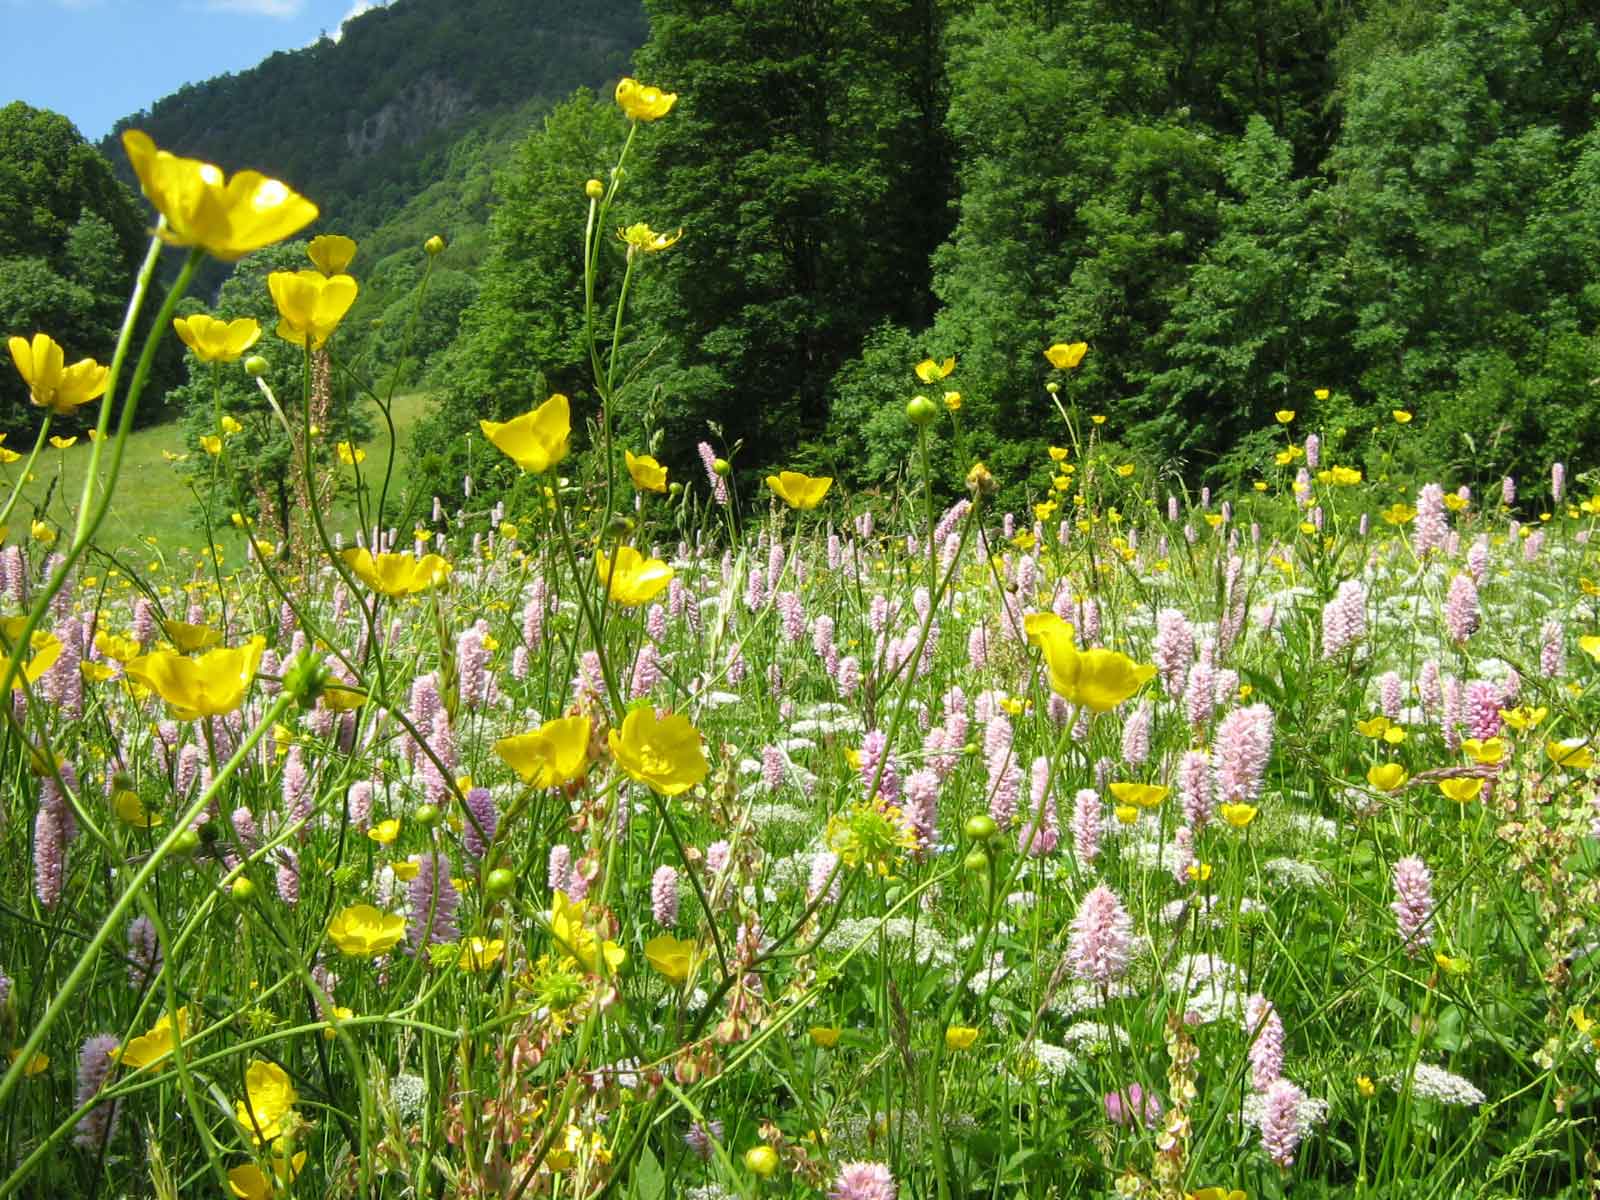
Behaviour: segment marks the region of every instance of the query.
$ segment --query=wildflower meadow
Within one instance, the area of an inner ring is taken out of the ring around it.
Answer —
[[[122,138],[155,227],[112,361],[76,360],[44,329],[10,338],[11,360],[44,418],[32,453],[8,446],[0,576],[6,719],[0,750],[0,1197],[760,1198],[1150,1197],[1171,1200],[1600,1196],[1600,809],[1594,762],[1600,726],[1600,473],[1575,462],[1483,492],[1449,479],[1380,477],[1342,457],[1347,430],[1313,427],[1288,406],[1256,432],[1274,447],[1239,494],[1212,494],[1117,450],[1117,416],[1081,407],[1073,384],[1095,349],[1064,328],[1035,364],[1050,413],[1031,461],[1001,477],[962,424],[961,347],[903,368],[912,452],[895,481],[868,495],[792,469],[741,479],[737,456],[699,445],[704,473],[684,479],[614,432],[630,392],[629,305],[683,231],[618,220],[629,154],[678,97],[625,78],[614,95],[629,125],[613,169],[581,190],[590,398],[538,395],[513,420],[481,422],[478,452],[516,465],[513,487],[407,499],[389,462],[321,434],[329,378],[346,376],[338,329],[360,290],[350,238],[317,237],[301,267],[268,276],[277,328],[226,312],[174,316],[201,260],[233,261],[294,236],[319,214],[289,183],[190,159],[134,131]],[[115,495],[140,483],[121,468],[156,346],[177,337],[216,378],[251,378],[286,446],[292,506],[270,530],[241,480],[240,421],[219,402],[199,445],[212,481],[206,527],[245,535],[160,572],[98,536]],[[91,463],[66,522],[29,518],[17,499],[59,424],[79,416]],[[151,324],[145,306],[161,263],[178,272]],[[1402,445],[1412,416],[1399,409],[1375,436]]]

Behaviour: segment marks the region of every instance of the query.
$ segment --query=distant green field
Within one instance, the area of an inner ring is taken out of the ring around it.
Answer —
[[[204,541],[197,523],[197,509],[181,466],[167,461],[162,452],[179,453],[186,451],[179,424],[172,422],[141,429],[130,436],[117,493],[96,541],[109,549],[122,549],[153,536],[163,550],[202,546]],[[23,495],[9,522],[14,532],[23,537],[30,520],[43,517],[66,528],[74,521],[90,453],[89,440],[83,438],[65,451],[46,446],[35,466],[33,481],[24,486]],[[395,480],[391,485],[391,506],[403,489],[412,429],[427,405],[427,393],[412,393],[396,397],[393,409],[399,445]],[[368,456],[364,469],[379,471],[390,448],[387,428],[374,404],[370,409],[376,435],[365,444]],[[9,495],[23,463],[0,467],[5,495]],[[337,528],[350,523],[350,512],[342,506],[335,519]]]

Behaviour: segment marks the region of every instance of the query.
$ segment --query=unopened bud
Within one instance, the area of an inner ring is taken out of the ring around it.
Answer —
[[[731,465],[726,459],[720,458],[716,458],[713,463],[713,472],[720,477],[727,477],[731,472]]]
[[[258,355],[251,355],[244,360],[244,369],[250,376],[258,378],[266,374],[270,369],[270,364],[264,356]]]
[[[938,413],[937,407],[927,396],[919,394],[913,397],[906,405],[905,411],[908,422],[918,428],[924,428],[931,424],[937,419]]]
[[[585,185],[585,193],[588,198],[592,200],[597,200],[603,197],[605,189],[603,183],[599,179],[590,178]]]
[[[425,252],[431,256],[435,256],[442,252],[446,247],[445,240],[439,235],[433,235],[427,239],[424,245]]]

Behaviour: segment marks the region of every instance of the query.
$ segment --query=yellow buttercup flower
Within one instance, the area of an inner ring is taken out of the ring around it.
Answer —
[[[1550,760],[1558,766],[1571,770],[1586,770],[1595,764],[1592,750],[1580,739],[1571,739],[1566,741],[1551,740],[1546,743],[1546,753]]]
[[[279,181],[252,171],[241,171],[228,180],[217,166],[198,160],[182,158],[157,148],[147,134],[130,129],[122,134],[122,143],[145,195],[166,220],[156,233],[170,245],[199,247],[219,260],[233,262],[246,254],[290,237],[319,216],[318,207]]]
[[[832,477],[810,477],[797,472],[783,471],[777,475],[765,477],[768,488],[794,510],[813,510],[819,505],[833,484]]]
[[[684,984],[692,971],[696,960],[696,943],[691,940],[681,940],[663,933],[651,939],[644,946],[645,957],[650,966],[671,982],[678,985]]]
[[[1082,342],[1076,343],[1055,343],[1044,352],[1051,365],[1062,370],[1071,370],[1079,366],[1087,351],[1087,344]]]
[[[173,323],[180,340],[203,362],[235,362],[258,341],[261,335],[260,323],[250,317],[225,321],[203,314],[176,318]]]
[[[54,544],[59,536],[56,530],[45,521],[35,520],[30,523],[30,531],[31,537],[42,545],[47,547]]]
[[[1584,635],[1579,637],[1578,642],[1580,649],[1596,661],[1600,661],[1600,636],[1594,635]]]
[[[1286,425],[1290,423],[1295,419],[1296,413],[1292,410],[1280,410],[1275,413],[1275,420],[1280,424]]]
[[[1521,732],[1534,727],[1544,719],[1548,712],[1546,707],[1531,708],[1527,706],[1520,706],[1511,710],[1503,709],[1499,710],[1499,714],[1503,721],[1513,729]]]
[[[355,576],[370,588],[390,597],[400,597],[419,594],[430,590],[446,580],[452,569],[449,563],[438,554],[428,554],[419,559],[410,554],[382,553],[375,556],[365,548],[351,548],[341,552],[340,557]]]
[[[1156,667],[1138,664],[1124,654],[1104,648],[1095,648],[1079,652],[1069,639],[1052,636],[1044,638],[1042,645],[1050,673],[1050,686],[1056,693],[1071,702],[1082,705],[1097,713],[1106,712],[1124,702],[1154,676]]]
[[[636,548],[625,545],[618,548],[614,557],[610,558],[600,549],[595,550],[595,563],[597,575],[613,601],[627,607],[635,607],[648,602],[668,586],[674,575],[673,569],[662,560],[644,558]]]
[[[330,277],[344,274],[357,251],[357,244],[353,239],[342,235],[321,235],[312,239],[307,248],[307,255],[320,273]]]
[[[1438,788],[1445,797],[1458,803],[1464,804],[1477,799],[1483,789],[1484,779],[1475,777],[1455,777],[1438,780]]]
[[[1367,772],[1367,780],[1372,787],[1381,792],[1393,792],[1405,784],[1409,777],[1402,764],[1391,762],[1382,764],[1374,764]]]
[[[343,954],[354,957],[372,957],[386,953],[399,943],[405,933],[405,919],[397,914],[387,914],[370,905],[360,904],[343,909],[331,919],[327,930],[329,938]]]
[[[553,898],[552,908],[546,917],[550,933],[561,950],[575,959],[591,972],[597,971],[602,953],[609,971],[615,971],[626,960],[626,953],[616,942],[608,940],[602,941],[586,923],[588,901],[571,901],[564,891],[557,890]]]
[[[180,653],[189,654],[208,649],[218,645],[223,641],[221,632],[208,626],[168,619],[161,622],[162,630],[172,644]]]
[[[475,936],[464,940],[457,964],[459,969],[470,972],[483,972],[491,969],[500,963],[504,955],[506,944],[503,939],[485,939]]]
[[[624,77],[618,84],[615,91],[616,102],[629,119],[641,122],[651,122],[668,114],[677,100],[677,93],[665,93],[655,86],[642,85],[630,77]]]
[[[842,1027],[826,1027],[818,1026],[808,1029],[808,1035],[813,1044],[826,1049],[835,1048],[842,1034]]]
[[[395,841],[399,834],[402,822],[397,818],[387,818],[370,827],[367,832],[367,836],[370,840],[379,845],[390,845]]]
[[[916,375],[923,383],[931,385],[949,376],[955,370],[957,360],[953,357],[948,357],[941,362],[930,358],[918,363],[914,369]]]
[[[164,818],[158,813],[153,813],[146,809],[137,793],[126,789],[115,791],[112,801],[112,807],[119,820],[134,828],[150,828],[164,823]]]
[[[49,439],[50,444],[57,449],[64,450],[74,445],[78,440],[76,436],[67,437],[63,437],[59,435],[52,435]]]
[[[1153,808],[1159,805],[1171,791],[1170,787],[1151,784],[1131,782],[1111,782],[1109,789],[1114,798],[1125,803],[1137,805],[1142,808]]]
[[[592,723],[587,716],[573,716],[546,721],[538,730],[500,739],[494,745],[495,753],[514,770],[524,782],[540,788],[560,787],[581,779],[587,770]]]
[[[1413,520],[1416,515],[1416,510],[1400,502],[1396,502],[1380,513],[1381,518],[1388,524],[1398,526],[1406,524]]]
[[[1131,826],[1137,822],[1141,811],[1137,806],[1129,804],[1123,804],[1113,806],[1113,813],[1120,824]]]
[[[613,728],[607,736],[612,755],[626,774],[663,796],[678,795],[699,784],[710,770],[702,749],[700,734],[685,716],[675,713],[659,719],[652,708],[645,706],[629,711],[620,730]]]
[[[1453,512],[1459,512],[1468,507],[1469,501],[1457,493],[1446,493],[1442,498],[1446,508]]]
[[[947,1027],[945,1034],[945,1042],[947,1050],[951,1052],[957,1052],[969,1049],[975,1044],[980,1032],[978,1028],[953,1025]]]
[[[1314,397],[1318,400],[1327,400],[1331,394],[1328,388],[1316,388],[1313,393]]]
[[[1243,829],[1253,821],[1258,813],[1257,807],[1242,803],[1224,803],[1218,807],[1218,814],[1226,824],[1237,829]]]
[[[629,256],[636,252],[645,253],[659,253],[669,248],[682,238],[684,231],[681,227],[674,233],[655,232],[648,223],[636,223],[618,231],[618,236],[628,247]]]
[[[536,475],[547,471],[566,457],[570,448],[571,425],[569,404],[566,395],[557,393],[535,409],[508,422],[500,423],[480,420],[480,427],[490,443],[514,460],[522,470]]]
[[[17,335],[8,339],[8,349],[17,370],[28,387],[31,403],[56,415],[70,415],[80,406],[103,395],[110,370],[88,357],[66,367],[63,348],[46,334],[36,332],[31,341]]]
[[[309,342],[312,349],[321,349],[346,315],[357,297],[360,285],[349,275],[326,276],[314,269],[292,272],[274,272],[268,275],[269,290],[280,314],[276,333],[281,339],[303,347]]]
[[[667,492],[667,469],[653,457],[649,455],[636,456],[625,450],[625,462],[630,477],[636,489],[663,494]]]
[[[343,441],[336,444],[336,454],[342,464],[349,466],[354,466],[364,462],[367,456],[364,450],[347,441]]]
[[[170,1014],[162,1016],[147,1033],[131,1039],[123,1046],[112,1052],[112,1056],[123,1066],[130,1069],[139,1069],[160,1064],[173,1053],[175,1030],[178,1038],[186,1041],[190,1035],[190,1019],[188,1007],[178,1008],[176,1023]]]
[[[286,1163],[282,1154],[274,1154],[271,1161],[274,1181],[254,1162],[228,1169],[227,1175],[230,1191],[240,1200],[272,1200],[287,1193],[289,1187],[302,1168],[307,1157],[307,1151],[299,1151]]]
[[[1413,419],[1413,415],[1409,411],[1400,409],[1394,409],[1391,414],[1394,420],[1398,424],[1407,424]]]
[[[253,680],[265,648],[265,639],[257,635],[242,647],[213,650],[194,659],[165,650],[147,654],[126,665],[126,675],[162,697],[181,721],[233,712],[240,706]]]
[[[1186,1193],[1186,1200],[1248,1200],[1246,1193],[1240,1189],[1230,1189],[1218,1186],[1201,1188],[1197,1192]]]
[[[1054,462],[1059,463],[1065,460],[1069,455],[1069,451],[1066,447],[1052,446],[1048,447],[1047,453],[1050,459]]]
[[[136,658],[142,652],[139,643],[130,637],[124,637],[104,631],[97,631],[94,638],[94,646],[101,654],[118,662],[124,664]]]
[[[1477,763],[1483,765],[1497,765],[1504,759],[1507,747],[1504,739],[1495,737],[1487,739],[1470,738],[1462,740],[1461,749]]]
[[[286,1071],[275,1063],[252,1059],[245,1073],[246,1098],[236,1102],[236,1118],[243,1131],[257,1144],[268,1143],[284,1133],[284,1122],[299,1097]]]
[[[1126,478],[1131,476],[1135,470],[1135,464],[1120,464],[1115,467],[1115,473],[1120,477]]]

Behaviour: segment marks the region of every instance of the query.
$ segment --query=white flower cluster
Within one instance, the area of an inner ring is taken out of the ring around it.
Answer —
[[[1472,1106],[1484,1103],[1486,1094],[1468,1080],[1435,1065],[1419,1063],[1414,1067],[1411,1077],[1413,1095],[1419,1098],[1432,1100],[1449,1105]],[[1385,1082],[1395,1091],[1401,1091],[1406,1080],[1402,1074],[1386,1077]]]

